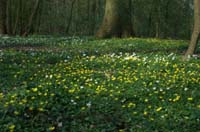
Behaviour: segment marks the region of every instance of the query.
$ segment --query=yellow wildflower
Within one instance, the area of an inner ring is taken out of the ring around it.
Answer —
[[[14,111],[15,116],[16,115],[19,115],[19,112],[18,111]]]
[[[54,96],[56,95],[53,93],[51,93],[52,98]]]
[[[150,121],[154,121],[154,118],[150,118]]]
[[[115,101],[118,101],[118,98],[114,98]]]
[[[186,99],[189,101],[192,101],[193,99],[194,98],[190,97]]]
[[[38,112],[39,111],[41,112],[45,110],[42,108],[38,108]]]
[[[125,108],[126,106],[127,105],[122,105],[122,108]]]
[[[85,107],[81,107],[81,110],[85,111],[83,110],[87,109]]]
[[[0,99],[4,97],[3,93],[0,93]]]
[[[74,93],[75,91],[75,89],[71,89],[67,91],[70,93]]]
[[[33,93],[34,92],[37,92],[39,90],[36,88],[32,88]]]
[[[153,107],[150,105],[147,107],[150,109]]]
[[[175,99],[173,99],[173,102],[179,101],[180,100],[180,96],[177,95]]]
[[[44,95],[45,96],[47,96],[49,94],[45,92]]]
[[[26,99],[22,99],[22,103],[25,103],[23,104],[27,103],[27,100]]]
[[[49,127],[49,129],[50,131],[54,131],[56,129],[54,128],[56,127],[53,126]]]
[[[120,129],[119,132],[124,132],[124,129]]]
[[[148,115],[148,112],[144,111],[144,113],[143,113],[145,116]]]
[[[137,104],[131,102],[128,104],[128,108],[133,107],[137,106],[135,105]]]
[[[10,131],[11,130],[14,130],[15,127],[17,127],[13,124],[9,126]]]
[[[133,115],[136,115],[137,113],[138,112],[133,112]]]
[[[162,107],[160,107],[155,110],[158,112],[162,110]]]

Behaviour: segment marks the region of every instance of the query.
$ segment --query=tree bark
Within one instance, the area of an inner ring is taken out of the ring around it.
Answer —
[[[99,31],[95,35],[99,38],[121,37],[129,37],[133,35],[133,32],[131,20],[131,8],[129,4],[130,4],[130,0],[106,0],[105,12],[102,24],[100,27]]]
[[[6,34],[6,14],[7,0],[0,0],[0,34]]]
[[[166,38],[168,34],[167,32],[169,31],[167,31],[168,27],[169,13],[169,9],[171,0],[167,0],[164,8],[165,8],[164,22],[165,23],[164,26],[163,37]]]
[[[93,35],[95,31],[96,22],[97,14],[97,2],[98,4],[97,0],[93,0],[92,2],[91,11],[92,12],[91,15],[92,13],[91,17],[92,15],[91,22],[91,27],[89,31],[89,35]]]
[[[10,0],[7,0],[6,11],[6,32],[8,35],[12,35],[12,33],[11,28],[12,30],[11,21],[11,17],[10,19],[11,15],[11,8],[10,10],[11,6],[10,8],[11,2]]]
[[[28,24],[25,29],[25,32],[21,35],[23,36],[27,36],[29,33],[31,29],[33,22],[33,21],[36,16],[37,12],[39,8],[40,0],[36,0],[36,3],[35,3],[33,11],[29,18]]]
[[[200,0],[194,0],[194,26],[192,35],[190,43],[186,53],[184,59],[188,59],[189,57],[189,56],[193,55],[197,46],[198,40],[200,33]]]
[[[72,0],[71,4],[70,13],[69,20],[67,21],[69,21],[67,25],[66,32],[68,34],[69,34],[69,30],[72,22],[73,13],[74,5],[76,1],[77,0]]]
[[[15,23],[13,27],[13,31],[12,34],[17,34],[17,27],[19,27],[19,22],[21,21],[20,18],[21,14],[22,16],[21,12],[22,6],[22,0],[18,0],[18,4],[16,12],[16,18]]]

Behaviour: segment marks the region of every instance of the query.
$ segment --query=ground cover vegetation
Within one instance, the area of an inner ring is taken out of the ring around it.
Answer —
[[[34,36],[26,38],[16,37],[2,37],[0,40],[0,128],[1,132],[8,131],[26,132],[31,131],[37,132],[42,131],[102,132],[106,132],[165,131],[172,131],[176,132],[181,131],[185,132],[200,131],[200,63],[199,56],[195,55],[188,61],[182,61],[181,57],[187,49],[188,41],[176,40],[147,39],[135,38],[101,40],[97,40],[91,37],[63,37]],[[197,50],[199,53],[200,47]]]

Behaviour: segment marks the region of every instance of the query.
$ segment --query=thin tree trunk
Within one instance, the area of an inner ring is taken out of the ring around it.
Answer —
[[[93,0],[92,3],[92,10],[91,8],[92,13],[91,26],[90,30],[89,35],[93,35],[95,31],[96,22],[97,14],[97,9],[96,11],[97,7],[96,9],[97,4],[96,6],[97,0]]]
[[[75,24],[74,23],[75,27],[75,33],[74,31],[73,36],[76,36],[77,34],[77,32],[80,36],[80,32],[78,32],[79,28],[80,22],[79,24],[80,10],[80,0],[77,0],[76,5],[77,5],[76,9],[78,9],[76,11]]]
[[[11,10],[10,9],[11,1],[9,0],[7,0],[6,13],[6,30],[8,35],[9,35],[13,34],[11,32],[11,27],[12,29],[11,24],[11,20],[10,16],[11,18],[10,14]]]
[[[91,25],[89,24],[91,24],[90,21],[90,0],[87,0],[87,31],[85,32],[90,33],[90,31]],[[95,0],[93,0],[93,1],[94,1]]]
[[[156,20],[155,25],[155,32],[156,30],[155,36],[156,38],[160,38],[161,36],[161,2],[160,1],[156,1],[155,8],[155,13],[156,17],[155,15]]]
[[[20,15],[23,15],[19,13],[21,13],[20,9],[21,11],[22,5],[22,0],[19,0],[16,13],[17,13],[16,16],[16,18],[13,30],[13,34],[16,34],[17,28],[19,23],[20,17]]]
[[[75,5],[76,0],[73,0],[71,4],[70,13],[69,20],[66,30],[67,35],[69,33],[69,29],[70,29],[73,15],[74,3]]]
[[[190,57],[193,53],[194,55],[195,50],[197,46],[198,40],[200,33],[200,0],[194,0],[194,26],[192,35],[190,43],[187,51],[184,58],[185,60],[189,59],[189,55]]]
[[[150,9],[148,19],[148,36],[152,36],[151,32],[152,34],[151,26],[152,28],[152,9]]]
[[[36,15],[39,8],[39,6],[40,0],[36,0],[36,3],[35,3],[33,11],[31,15],[30,16],[28,24],[25,29],[25,33],[24,31],[23,36],[27,36],[29,33],[31,29],[33,22],[33,20],[35,16]]]
[[[6,14],[7,0],[0,0],[0,34],[6,34]]]
[[[133,11],[133,4],[132,0],[129,0],[129,9],[130,17],[131,27],[133,23],[133,13],[132,15]]]
[[[21,0],[17,0],[20,1],[20,7],[21,5],[20,12],[20,19],[17,31],[17,34],[22,35],[25,31],[27,29],[23,28],[25,27],[24,14],[24,13],[26,10],[25,11],[27,1]]]
[[[165,22],[164,27],[165,25],[164,29],[163,34],[164,32],[163,36],[164,38],[167,37],[168,21],[169,17],[169,7],[171,0],[167,0],[167,2],[165,6],[165,13],[164,20]]]
[[[35,31],[38,33],[40,33],[40,29],[42,16],[43,12],[44,4],[44,0],[41,0],[41,3],[40,3],[38,11],[36,16],[39,16],[37,18],[37,22]]]
[[[155,29],[156,33],[155,37],[158,38],[159,38],[160,34],[159,33],[159,22],[156,22],[156,24]]]

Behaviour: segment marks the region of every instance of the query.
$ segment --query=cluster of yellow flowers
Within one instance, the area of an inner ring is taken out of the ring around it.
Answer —
[[[30,111],[37,110],[39,113],[48,110],[49,103],[61,103],[55,101],[61,98],[67,102],[66,105],[73,105],[82,112],[93,108],[92,101],[96,101],[104,99],[109,102],[116,103],[112,105],[120,106],[120,109],[131,111],[135,117],[137,115],[146,117],[151,121],[156,120],[156,116],[160,115],[159,117],[164,118],[171,115],[167,114],[169,110],[167,107],[173,107],[175,103],[181,103],[186,100],[196,108],[200,109],[200,102],[195,103],[195,96],[191,95],[194,94],[192,90],[187,88],[190,84],[196,86],[200,83],[200,75],[198,70],[194,70],[191,68],[196,67],[200,68],[200,64],[187,65],[185,64],[172,63],[169,58],[156,57],[154,58],[149,58],[142,56],[128,55],[111,55],[95,56],[80,58],[76,58],[70,62],[61,61],[61,62],[50,68],[45,68],[36,72],[30,79],[30,81],[37,80],[38,85],[31,88],[27,88],[23,96],[19,93],[9,94],[9,98],[5,98],[4,94],[0,92],[0,100],[3,100],[3,104],[6,109],[9,106],[15,107],[14,115],[19,116],[23,111],[18,108],[28,107]],[[15,124],[8,127],[13,132],[15,128]],[[48,129],[53,132],[57,127],[51,126]],[[86,101],[91,103],[85,103]],[[174,110],[175,108],[170,108]],[[39,77],[40,81],[38,81]]]

